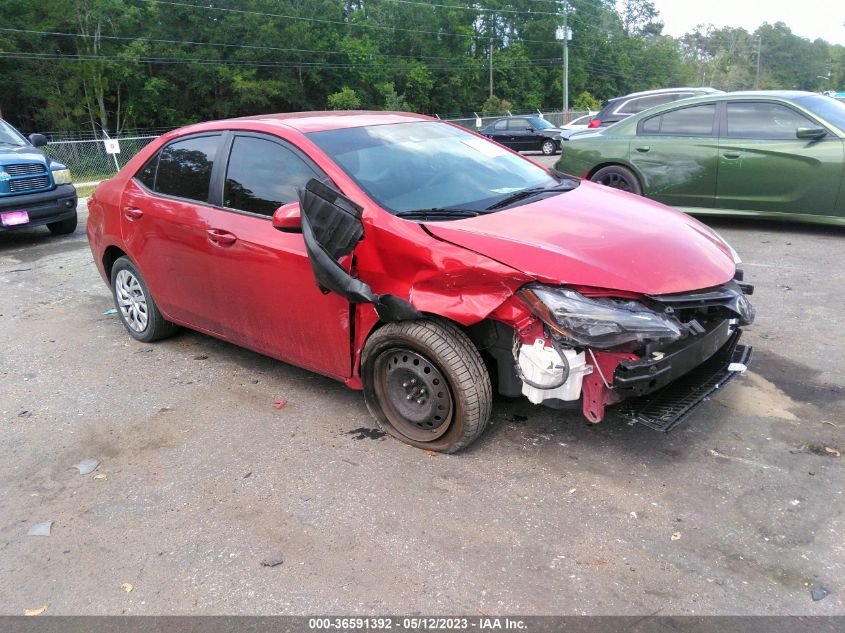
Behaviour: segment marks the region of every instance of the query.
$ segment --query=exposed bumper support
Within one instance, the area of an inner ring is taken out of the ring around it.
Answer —
[[[719,351],[732,336],[735,326],[728,320],[724,320],[709,331],[692,339],[687,339],[666,347],[654,358],[632,361],[621,361],[612,374],[612,384],[622,397],[634,397],[654,392],[696,368]]]
[[[737,345],[742,331],[737,330],[723,347],[707,361],[660,390],[641,397],[627,399],[619,406],[619,412],[632,423],[638,423],[667,433],[685,420],[694,409],[723,387],[747,366],[752,356],[752,346]]]

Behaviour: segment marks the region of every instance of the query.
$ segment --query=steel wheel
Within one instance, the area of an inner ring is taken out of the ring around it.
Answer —
[[[480,353],[466,334],[453,324],[437,318],[384,324],[368,338],[362,353],[361,374],[367,406],[382,429],[397,439],[421,449],[452,453],[466,447],[481,435],[490,417],[492,405],[492,388],[488,372]]]
[[[407,437],[420,442],[429,442],[441,437],[448,429],[452,418],[453,404],[452,395],[446,379],[434,363],[419,353],[406,349],[394,349],[381,353],[374,363],[375,389],[388,417],[395,428]]]
[[[115,290],[117,303],[127,326],[137,333],[142,333],[147,327],[149,320],[149,310],[146,295],[137,277],[130,270],[124,269],[118,272],[115,281]]]
[[[556,147],[554,142],[550,140],[547,140],[542,143],[541,149],[542,153],[547,156],[554,155]]]

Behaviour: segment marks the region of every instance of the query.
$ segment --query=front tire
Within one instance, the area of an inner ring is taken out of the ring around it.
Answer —
[[[541,148],[542,153],[546,156],[550,156],[555,154],[557,150],[557,146],[555,142],[551,140],[547,140],[542,143]]]
[[[130,335],[137,340],[143,342],[151,342],[171,336],[178,329],[176,325],[166,320],[158,309],[142,277],[132,262],[123,255],[115,261],[111,271],[111,284],[117,312]]]
[[[387,324],[374,333],[366,343],[362,358],[362,374],[366,404],[381,428],[398,439],[415,447],[452,454],[466,447],[481,435],[489,420],[492,409],[492,389],[489,375],[480,354],[469,338],[455,326],[447,322],[426,319]]]
[[[73,216],[64,220],[47,224],[49,231],[54,235],[62,235],[74,233],[77,227],[78,221],[78,216],[75,211]]]
[[[638,195],[642,195],[642,188],[636,175],[630,170],[620,165],[610,165],[596,171],[590,178],[591,181],[600,184]]]

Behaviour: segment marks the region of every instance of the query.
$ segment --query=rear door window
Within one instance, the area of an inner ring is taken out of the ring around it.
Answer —
[[[223,203],[225,207],[250,213],[271,216],[278,207],[298,199],[298,190],[306,185],[311,178],[324,178],[319,173],[293,151],[282,144],[269,139],[239,135],[234,138],[230,154],[224,186]]]
[[[155,179],[154,190],[159,193],[201,202],[208,202],[212,170],[221,138],[220,134],[208,136],[195,137],[169,144],[161,152]]]
[[[508,126],[508,122],[506,119],[498,121],[494,124],[494,129],[500,131],[506,130]]]
[[[155,180],[160,154],[158,151],[139,171],[134,177],[150,190],[155,190]]]
[[[652,95],[631,100],[622,105],[616,112],[620,114],[627,114],[632,115],[643,111],[649,108],[668,103],[681,99],[693,96],[693,93],[666,93],[664,94]]]
[[[715,104],[700,105],[682,108],[651,117],[641,122],[638,131],[639,135],[658,135],[691,136],[697,137],[713,135],[716,109]]]
[[[727,104],[727,128],[725,136],[729,138],[738,138],[776,140],[785,139],[796,140],[796,130],[801,127],[820,127],[791,108],[779,104],[762,102],[734,102]]]

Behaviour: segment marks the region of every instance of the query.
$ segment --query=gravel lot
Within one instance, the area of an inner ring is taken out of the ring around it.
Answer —
[[[129,339],[116,316],[104,314],[114,305],[91,260],[82,226],[73,236],[54,238],[43,228],[0,234],[0,411],[4,460],[0,464],[0,613],[16,615],[49,603],[47,614],[234,614],[381,613],[470,614],[845,614],[845,479],[844,474],[845,386],[845,230],[764,222],[708,220],[743,256],[759,320],[745,337],[756,349],[752,368],[668,437],[613,417],[589,427],[579,415],[555,412],[520,401],[497,400],[492,426],[470,450],[454,456],[433,456],[377,434],[360,394],[326,379],[193,332],[146,346]],[[50,537],[26,536],[33,523],[54,520]],[[96,472],[81,476],[72,466],[89,457],[101,462]],[[810,588],[821,583],[832,595],[813,602]],[[285,562],[269,568],[260,561],[275,557]],[[272,404],[282,397],[289,403],[280,411]]]

